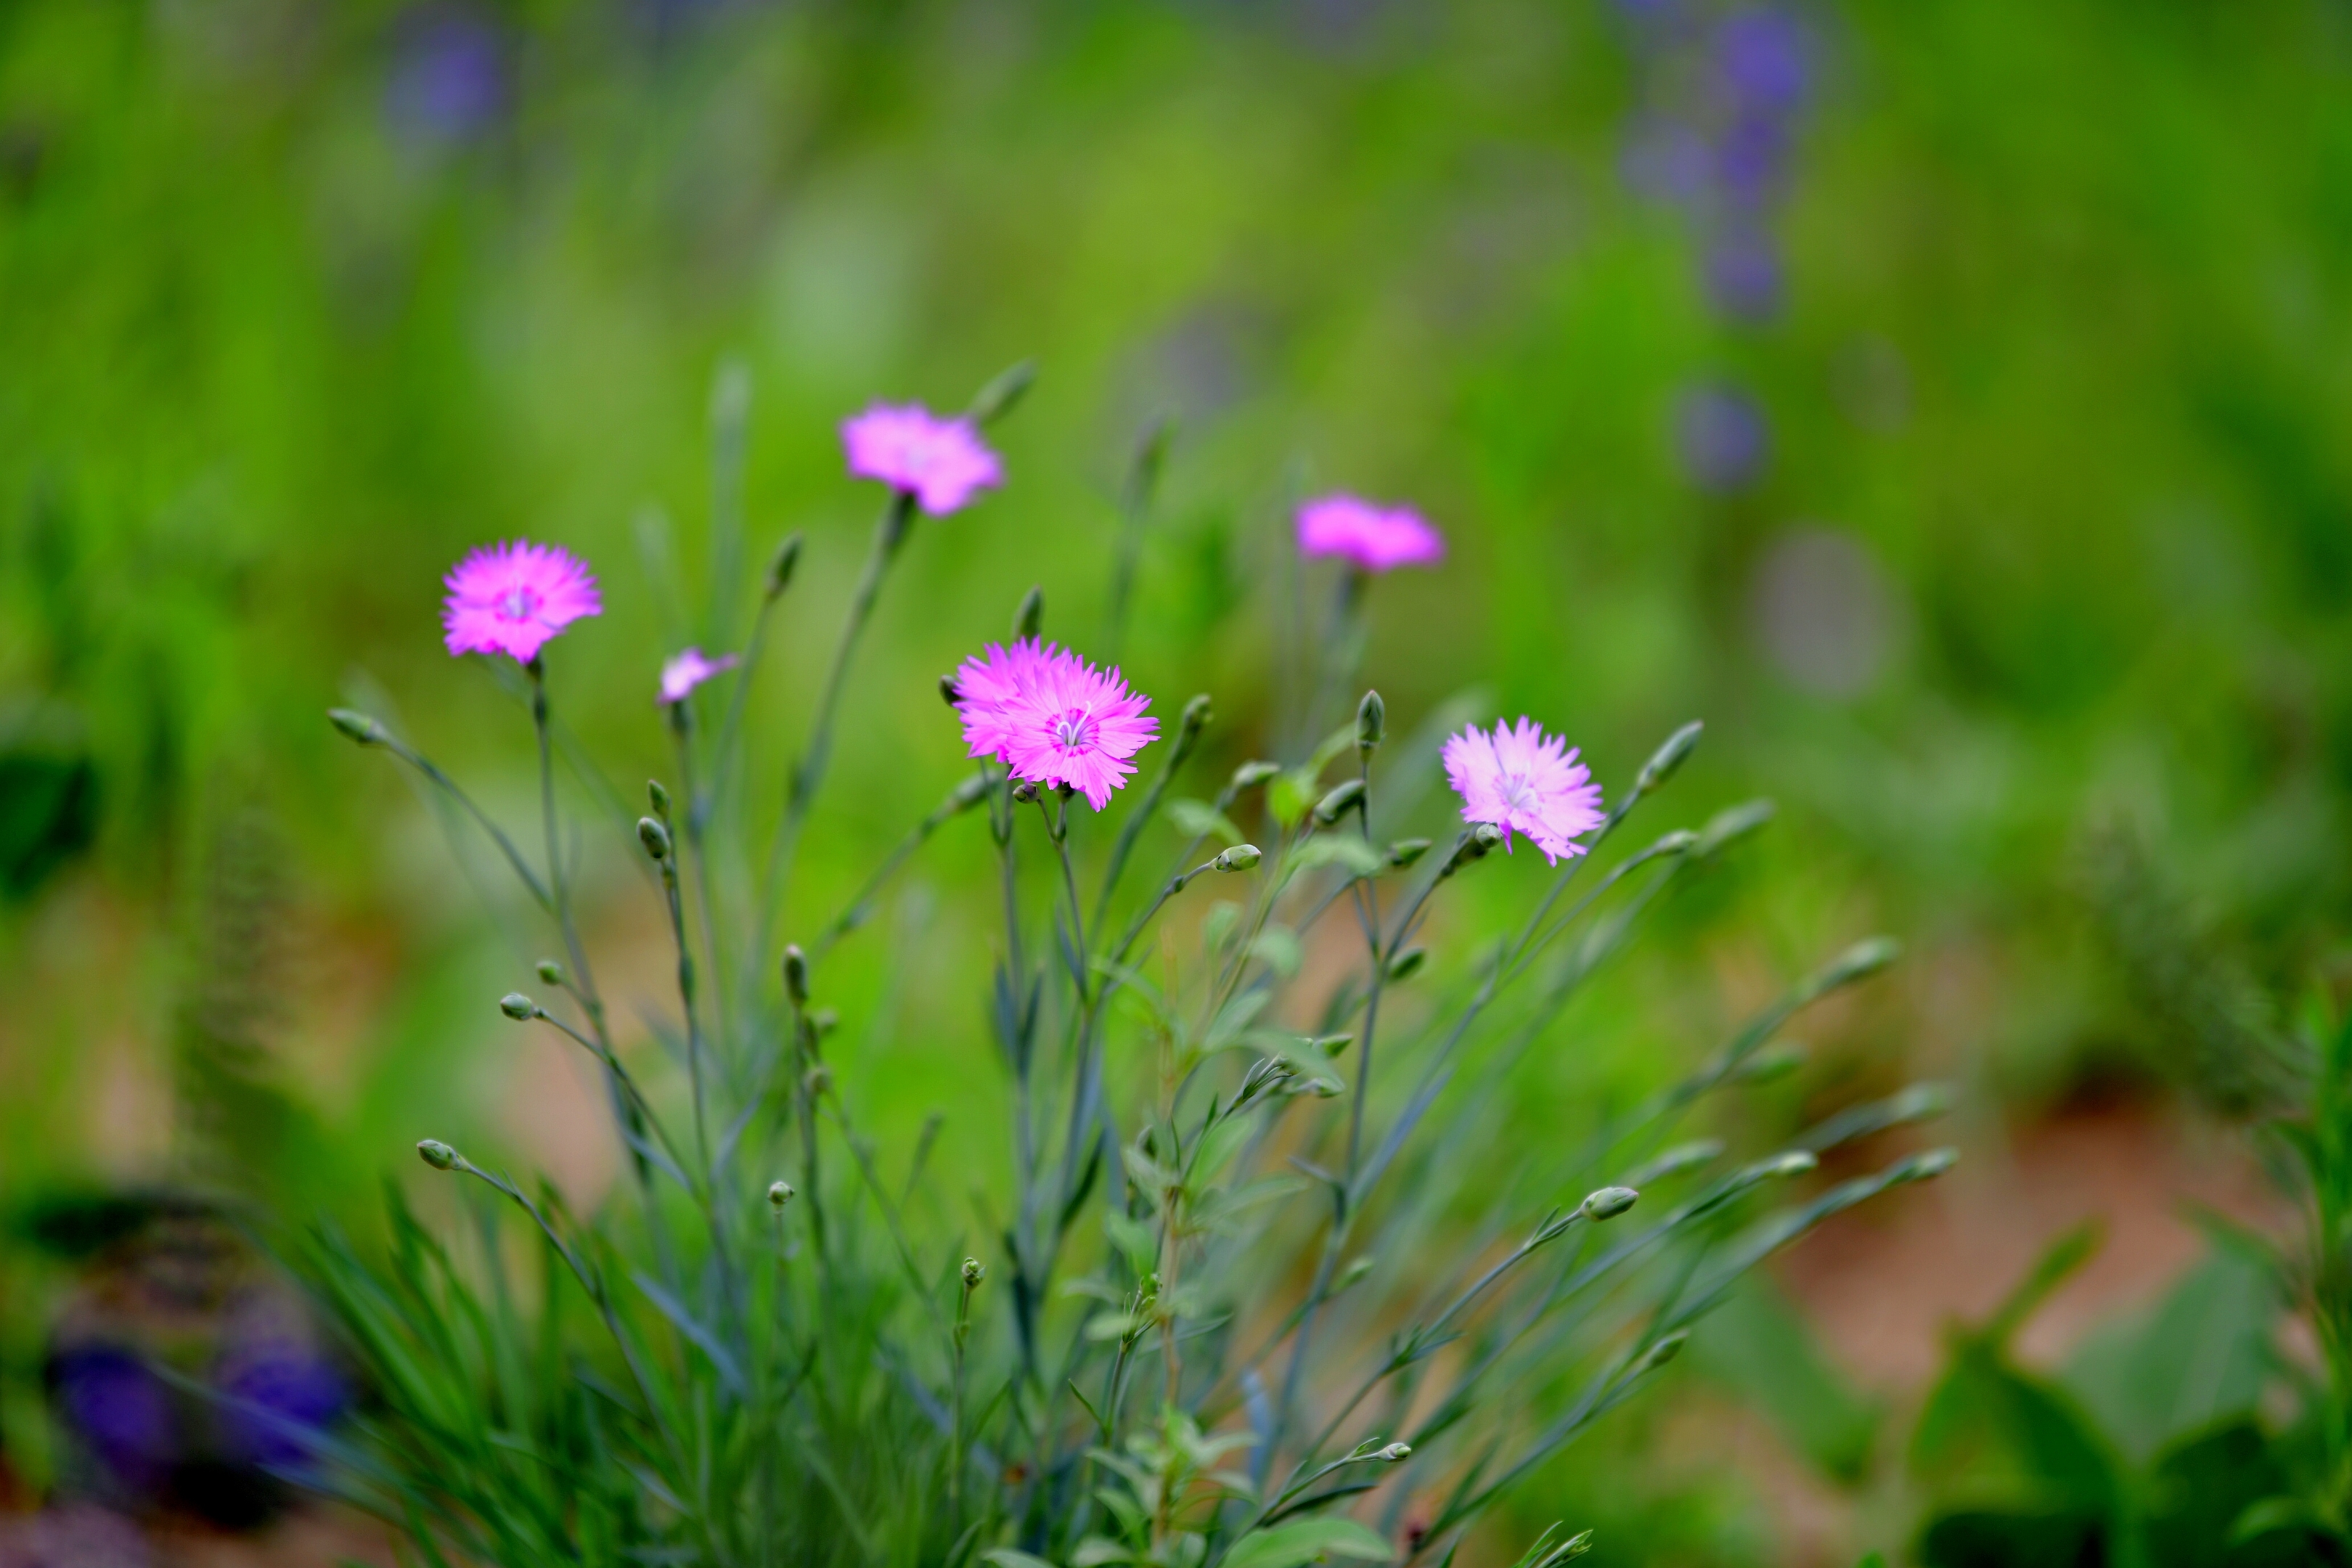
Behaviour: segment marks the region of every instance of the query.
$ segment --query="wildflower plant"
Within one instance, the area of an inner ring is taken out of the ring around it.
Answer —
[[[1798,1009],[1883,967],[1893,944],[1866,942],[1798,983],[1695,1073],[1512,1177],[1484,1157],[1514,1068],[1675,883],[1704,869],[1769,815],[1748,806],[1625,850],[1620,836],[1696,745],[1697,724],[1673,734],[1607,805],[1578,755],[1528,719],[1444,743],[1462,821],[1444,840],[1388,837],[1382,796],[1434,772],[1435,742],[1393,748],[1378,693],[1312,715],[1317,742],[1196,784],[1212,699],[1159,708],[1120,674],[1045,639],[1036,595],[944,681],[939,756],[969,770],[831,918],[800,900],[793,873],[866,620],[919,521],[957,510],[1003,475],[983,435],[1025,383],[1015,372],[953,419],[878,405],[844,427],[851,470],[890,488],[778,809],[760,821],[742,784],[750,684],[803,547],[780,547],[739,666],[690,648],[659,678],[680,760],[625,848],[650,863],[675,949],[677,1094],[651,1092],[617,1047],[568,889],[551,756],[547,640],[563,626],[512,562],[557,563],[576,614],[585,574],[559,552],[511,546],[478,590],[463,568],[451,595],[496,625],[465,640],[525,661],[541,766],[544,854],[537,864],[445,773],[373,717],[339,710],[336,726],[406,763],[490,833],[562,949],[500,1005],[520,1026],[554,1030],[594,1060],[632,1174],[625,1195],[593,1215],[430,1138],[424,1163],[471,1185],[479,1235],[458,1247],[394,1203],[388,1256],[320,1230],[301,1255],[378,1394],[370,1419],[320,1447],[315,1479],[402,1527],[421,1563],[993,1563],[998,1568],[1287,1568],[1317,1559],[1447,1562],[1488,1506],[1652,1381],[1741,1272],[1833,1213],[1949,1163],[1937,1151],[1769,1206],[1830,1147],[1908,1118],[1918,1098],[1850,1110],[1790,1148],[1725,1166],[1720,1144],[1672,1144],[1672,1124],[1744,1074]],[[863,1068],[826,994],[828,960],[930,837],[965,821],[992,843],[1001,930],[984,1014],[1005,1084],[1004,1162],[961,1231],[927,1194],[929,1140],[888,1164],[842,1089]],[[1342,555],[1351,605],[1378,570],[1439,560],[1443,542],[1419,517],[1325,500],[1298,516],[1301,549]],[[1510,876],[1524,916],[1459,964],[1430,965],[1423,939],[1464,877]],[[1337,984],[1308,983],[1307,946],[1354,958]],[[1341,680],[1352,637],[1332,637],[1312,686]],[[1527,1561],[1564,1563],[1591,1538],[1545,1536]],[[1523,834],[1545,858],[1493,856]],[[526,1249],[499,1240],[501,1219],[525,1226]]]

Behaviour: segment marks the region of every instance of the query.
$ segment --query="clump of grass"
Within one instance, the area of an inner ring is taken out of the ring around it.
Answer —
[[[1115,814],[1073,811],[1071,786],[985,756],[829,921],[813,921],[787,898],[866,619],[920,524],[912,489],[890,493],[776,822],[753,822],[742,787],[744,693],[801,553],[796,536],[773,556],[734,688],[713,726],[691,695],[671,703],[678,782],[653,786],[631,850],[652,862],[674,942],[685,1105],[656,1104],[616,1053],[567,888],[553,782],[550,681],[536,647],[525,667],[541,767],[544,855],[536,861],[448,776],[373,717],[339,710],[337,726],[407,763],[488,832],[563,947],[503,1008],[522,1026],[557,1030],[596,1061],[631,1167],[630,1198],[593,1215],[428,1139],[425,1163],[467,1183],[474,1234],[461,1248],[394,1201],[386,1255],[320,1231],[299,1257],[381,1395],[371,1420],[321,1447],[316,1479],[402,1527],[425,1563],[955,1564],[1282,1568],[1325,1557],[1448,1561],[1489,1503],[1651,1382],[1743,1271],[1835,1212],[1945,1168],[1948,1151],[1916,1156],[1768,1211],[1771,1192],[1832,1145],[1921,1114],[1921,1094],[1849,1110],[1783,1152],[1724,1169],[1720,1145],[1672,1143],[1676,1120],[1743,1075],[1798,1009],[1885,966],[1894,944],[1863,942],[1790,987],[1699,1070],[1568,1149],[1533,1151],[1511,1181],[1486,1157],[1511,1070],[1665,895],[1766,821],[1756,805],[1628,847],[1625,836],[1699,740],[1696,723],[1671,736],[1554,869],[1507,868],[1538,886],[1514,927],[1473,944],[1467,964],[1429,965],[1420,937],[1462,879],[1505,870],[1500,826],[1473,822],[1444,842],[1375,837],[1375,808],[1435,751],[1408,744],[1392,780],[1379,696],[1346,707],[1369,579],[1347,568],[1335,612],[1285,688],[1306,698],[1296,745],[1203,787],[1191,781],[1213,704],[1188,702]],[[984,1015],[1009,1085],[1008,1165],[990,1186],[1007,1211],[978,1257],[913,1207],[928,1143],[893,1183],[841,1092],[824,961],[933,834],[976,814],[993,842],[1002,929]],[[1360,955],[1337,987],[1308,988],[1299,957],[1324,921],[1353,921]],[[1025,384],[1018,374],[982,392],[956,437],[975,439]],[[1185,847],[1165,868],[1140,878],[1146,825],[1168,818]],[[1135,516],[1165,453],[1150,440],[1129,493]],[[1528,1555],[1549,1568],[1589,1542],[1545,1539]],[[1135,563],[1122,539],[1112,589],[1123,607]],[[1016,637],[1042,630],[1034,595],[1015,614]]]

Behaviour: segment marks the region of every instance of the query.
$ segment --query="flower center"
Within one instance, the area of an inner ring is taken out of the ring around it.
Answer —
[[[1524,775],[1506,773],[1502,779],[1502,795],[1507,807],[1515,812],[1533,813],[1538,805],[1538,795],[1531,780]]]
[[[541,605],[541,595],[528,585],[516,585],[497,600],[495,609],[502,619],[520,622],[534,618]]]
[[[1087,708],[1071,708],[1051,721],[1051,732],[1056,744],[1066,750],[1074,751],[1092,750],[1097,726]]]

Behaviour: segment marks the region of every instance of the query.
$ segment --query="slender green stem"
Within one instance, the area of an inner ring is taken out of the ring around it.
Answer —
[[[810,809],[829,764],[835,724],[849,667],[863,632],[871,616],[883,580],[910,530],[914,515],[914,496],[908,492],[893,490],[877,523],[869,556],[854,592],[836,648],[823,686],[805,751],[791,774],[782,816],[772,846],[764,879],[755,957],[763,963],[784,904],[798,844]]]

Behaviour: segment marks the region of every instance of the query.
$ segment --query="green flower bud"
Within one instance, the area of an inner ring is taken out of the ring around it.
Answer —
[[[803,549],[803,534],[795,530],[781,542],[772,558],[767,570],[764,584],[765,598],[772,602],[786,591],[794,574]]]
[[[1034,360],[1024,360],[1006,369],[980,391],[967,411],[967,416],[975,426],[985,426],[1008,413],[1024,396],[1035,378],[1036,365]]]
[[[1174,738],[1172,756],[1167,766],[1171,769],[1180,765],[1192,752],[1203,729],[1213,717],[1213,700],[1207,693],[1199,693],[1190,700],[1181,712],[1177,733]]]
[[[536,966],[536,973],[543,984],[561,987],[566,985],[566,973],[560,963],[551,958],[540,960]]]
[[[1335,1059],[1352,1044],[1353,1034],[1340,1033],[1316,1037],[1309,1044],[1328,1059]]]
[[[809,997],[808,969],[805,954],[798,944],[787,944],[782,960],[782,977],[788,997],[795,1007],[805,1005]]]
[[[1013,801],[1024,805],[1034,802],[1038,795],[1038,789],[1034,782],[1024,780],[1015,784],[1011,793]]]
[[[383,744],[389,735],[380,722],[369,716],[352,710],[338,708],[329,710],[328,716],[334,728],[354,742],[363,745]]]
[[[838,1011],[832,1006],[816,1008],[809,1014],[809,1026],[814,1037],[820,1040],[829,1036],[838,1028],[840,1020]]]
[[[1580,1205],[1580,1210],[1589,1220],[1599,1222],[1613,1218],[1630,1210],[1638,1200],[1639,1194],[1633,1188],[1610,1185],[1590,1194]]]
[[[1837,956],[1815,981],[1813,987],[1817,992],[1825,992],[1865,977],[1888,966],[1901,954],[1901,944],[1892,937],[1877,936],[1856,942]]]
[[[535,1016],[538,1010],[533,998],[520,993],[510,993],[504,996],[499,1003],[500,1009],[509,1018],[519,1021],[527,1021]]]
[[[1958,1150],[1949,1147],[1938,1147],[1907,1158],[1894,1167],[1894,1180],[1906,1183],[1929,1180],[1940,1175],[1953,1167],[1959,1159]]]
[[[1354,1258],[1340,1270],[1333,1288],[1335,1292],[1350,1287],[1367,1276],[1376,1265],[1376,1259],[1372,1255],[1365,1254]]]
[[[1427,958],[1427,948],[1414,947],[1406,951],[1391,961],[1386,973],[1390,982],[1401,982],[1409,978],[1424,965]]]
[[[1314,807],[1313,817],[1318,826],[1328,827],[1333,826],[1342,815],[1359,805],[1365,796],[1366,787],[1363,779],[1345,781],[1327,794]]]
[[[780,1180],[772,1183],[767,1190],[768,1200],[773,1208],[781,1212],[796,1194],[796,1190],[787,1182]]]
[[[821,1062],[808,1068],[804,1076],[803,1084],[806,1091],[812,1100],[823,1099],[832,1089],[832,1076],[829,1068]]]
[[[1235,872],[1246,870],[1257,865],[1262,858],[1262,853],[1256,846],[1245,843],[1231,847],[1218,854],[1211,863],[1213,869],[1223,872]]]
[[[1281,771],[1280,765],[1271,762],[1257,760],[1244,763],[1237,767],[1231,780],[1231,788],[1237,793],[1262,784],[1278,775]]]
[[[416,1145],[420,1156],[426,1164],[434,1169],[446,1172],[454,1168],[458,1157],[455,1150],[446,1143],[431,1139],[425,1139]]]
[[[968,1257],[962,1262],[961,1271],[961,1279],[967,1290],[976,1288],[984,1279],[986,1271],[984,1267],[977,1258]]]
[[[1360,702],[1357,717],[1357,744],[1360,752],[1367,756],[1383,742],[1385,731],[1385,704],[1377,689],[1368,689]]]
[[[1636,796],[1647,794],[1663,785],[1679,767],[1696,747],[1703,733],[1703,723],[1694,721],[1675,731],[1651,757],[1637,777],[1634,791]]]
[[[1020,601],[1013,623],[1013,635],[1015,640],[1036,637],[1041,634],[1044,608],[1042,585],[1033,585]]]
[[[1660,1338],[1644,1354],[1636,1367],[1636,1374],[1650,1372],[1664,1365],[1675,1358],[1689,1337],[1688,1331],[1676,1331]]]
[[[671,853],[671,843],[667,830],[662,824],[651,817],[641,817],[637,826],[638,834],[642,844],[649,857],[659,862],[667,862]]]
[[[657,780],[649,779],[647,788],[648,798],[654,814],[666,825],[671,819],[671,801],[667,788]]]
[[[1402,1461],[1412,1456],[1412,1450],[1409,1445],[1401,1442],[1391,1443],[1378,1450],[1372,1457],[1383,1462],[1394,1463]]]
[[[1389,846],[1388,861],[1391,868],[1401,869],[1412,867],[1432,847],[1432,841],[1424,837],[1413,837],[1395,841]]]
[[[944,674],[939,678],[939,689],[944,701],[951,708],[957,707],[961,700],[960,688],[954,674]]]

